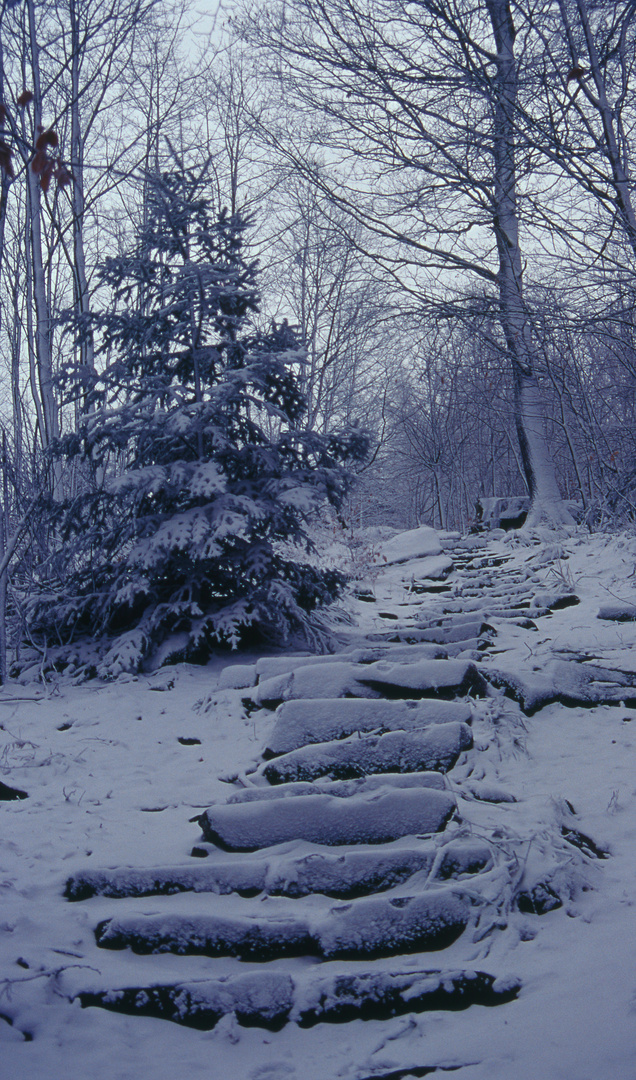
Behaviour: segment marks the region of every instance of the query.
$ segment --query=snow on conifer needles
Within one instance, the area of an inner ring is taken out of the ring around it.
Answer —
[[[162,649],[162,658],[206,660],[212,647],[260,639],[283,641],[292,633],[311,635],[310,612],[335,598],[344,580],[338,572],[320,568],[307,559],[307,519],[326,501],[337,506],[349,487],[347,463],[365,454],[366,437],[357,429],[325,436],[301,430],[304,404],[298,381],[305,354],[286,322],[263,333],[254,326],[258,308],[257,267],[242,255],[247,222],[224,212],[215,218],[206,193],[207,177],[177,164],[172,172],[149,177],[147,214],[132,250],[105,263],[101,279],[111,292],[111,305],[78,326],[79,335],[94,334],[99,371],[67,374],[67,393],[81,400],[83,414],[79,433],[58,442],[57,452],[80,460],[94,482],[85,494],[49,509],[63,544],[41,573],[41,590],[29,602],[30,634],[48,643],[59,665],[106,677],[136,671]]]

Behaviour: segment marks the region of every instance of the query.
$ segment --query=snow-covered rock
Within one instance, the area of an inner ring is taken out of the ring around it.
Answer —
[[[283,703],[277,710],[275,727],[268,740],[265,757],[285,753],[310,743],[323,742],[346,737],[357,731],[361,732],[421,729],[431,724],[455,721],[469,723],[472,717],[471,706],[467,703],[426,699],[416,702],[388,700],[346,698],[339,699],[295,700]]]
[[[99,947],[109,949],[130,948],[134,953],[145,954],[172,952],[181,955],[232,956],[244,960],[267,961],[281,956],[316,955],[316,945],[306,918],[292,916],[291,910],[287,915],[267,918],[254,915],[189,914],[181,913],[154,915],[135,914],[117,917],[101,922],[94,933]]]
[[[130,987],[106,991],[92,990],[80,992],[77,996],[83,1007],[98,1006],[117,1012],[135,1015],[158,1017],[204,1030],[212,1029],[222,1017],[233,1014],[241,1025],[254,1025],[273,1030],[280,1028],[287,1020],[293,1005],[295,985],[290,975],[279,971],[268,970],[248,973],[228,978],[168,986]]]
[[[465,898],[449,890],[441,889],[419,895],[403,897],[370,897],[346,905],[333,908],[317,932],[321,955],[327,959],[355,959],[370,956],[386,956],[401,952],[422,951],[447,947],[464,931],[470,916],[470,905]]]
[[[420,871],[428,875],[435,862],[436,870],[433,876],[443,880],[466,874],[474,874],[489,867],[492,861],[489,845],[477,840],[451,840],[439,846],[433,841],[402,840],[380,847],[347,850],[334,854],[317,845],[299,845],[303,852],[297,856],[275,849],[263,856],[229,856],[207,860],[202,864],[146,869],[82,870],[67,881],[65,896],[72,901],[81,901],[93,896],[119,898],[177,894],[182,892],[209,893],[220,895],[235,893],[243,898],[263,893],[274,896],[300,897],[318,893],[334,898],[349,899],[396,887]]]
[[[455,811],[455,799],[447,792],[429,788],[389,790],[383,788],[378,791],[344,799],[326,795],[309,795],[301,798],[218,805],[208,808],[199,820],[206,839],[229,851],[250,851],[296,839],[329,845],[368,843],[384,843],[408,835],[437,832],[443,828]]]
[[[416,529],[400,533],[380,545],[378,561],[388,564],[407,562],[407,560],[439,555],[442,549],[439,537],[435,530],[426,526],[422,526]]]
[[[442,791],[446,788],[443,773],[432,771],[420,771],[411,773],[390,773],[356,777],[348,780],[334,781],[327,779],[320,779],[315,782],[301,781],[281,784],[272,787],[252,786],[241,788],[231,794],[226,801],[230,804],[301,796],[313,794],[327,794],[342,798],[346,798],[359,794],[384,788],[432,787]]]
[[[339,662],[301,667],[290,673],[274,677],[259,683],[253,694],[256,704],[270,707],[292,699],[313,699],[346,697],[377,697],[384,696],[409,698],[439,695],[450,697],[484,693],[485,684],[475,665],[465,661],[422,659],[409,664],[393,663],[389,660],[382,660],[369,664],[354,664]]]
[[[257,670],[255,664],[233,664],[225,667],[221,672],[219,676],[218,689],[239,689],[254,686],[257,680]]]
[[[455,764],[461,752],[472,747],[472,733],[468,725],[454,721],[449,723],[433,725],[420,733],[397,731],[378,736],[365,736],[332,742],[312,744],[275,758],[262,767],[261,772],[269,782],[275,784],[301,780],[313,780],[321,776],[329,775],[335,779],[344,779],[373,773],[410,772],[421,770],[449,771]]]
[[[250,914],[219,915],[180,913],[157,915],[132,914],[105,920],[96,927],[96,941],[101,948],[114,949],[129,948],[140,954],[173,952],[180,955],[231,956],[241,959],[262,961],[287,956],[313,955],[325,959],[339,959],[389,956],[401,952],[435,950],[447,947],[463,932],[469,920],[471,907],[469,901],[450,887],[442,887],[420,894],[399,897],[375,896],[337,905],[324,914],[299,916],[290,911],[269,916]]]
[[[440,554],[398,562],[401,573],[401,579],[406,582],[424,580],[441,580],[447,577],[454,568],[454,561],[446,554]]]
[[[598,619],[621,622],[636,621],[636,605],[620,602],[609,602],[600,605],[597,616]]]
[[[513,669],[501,666],[491,669],[484,666],[483,670],[492,685],[505,688],[511,697],[518,701],[524,711],[529,715],[555,701],[569,706],[627,702],[636,702],[636,673],[601,667],[594,664],[551,659],[538,670],[525,670],[518,666]]]
[[[150,1016],[205,1030],[213,1029],[223,1016],[234,1015],[240,1025],[278,1030],[290,1019],[303,1028],[326,1022],[340,1023],[353,1020],[386,1020],[403,1014],[446,1009],[455,1011],[476,1004],[492,1006],[514,1000],[521,985],[517,978],[498,979],[487,973],[470,970],[367,971],[348,974],[295,976],[270,970],[206,981],[146,986],[127,986],[121,989],[80,991],[76,996],[84,1008],[94,1006],[130,1015]]]

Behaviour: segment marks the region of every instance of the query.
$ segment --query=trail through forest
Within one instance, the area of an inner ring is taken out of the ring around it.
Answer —
[[[0,843],[0,1040],[6,1077],[131,1079],[244,1077],[250,1080],[394,1080],[451,1071],[466,1080],[599,1080],[632,1076],[636,1059],[633,868],[636,851],[636,786],[633,765],[636,712],[636,636],[635,539],[629,536],[528,537],[515,533],[466,538],[422,528],[383,540],[370,536],[366,579],[357,581],[331,620],[340,647],[335,655],[276,653],[220,658],[203,669],[183,664],[109,684],[23,681],[0,692],[4,829]]]

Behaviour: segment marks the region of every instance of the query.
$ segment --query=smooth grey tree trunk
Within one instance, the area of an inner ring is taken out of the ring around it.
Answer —
[[[536,360],[531,320],[524,301],[522,259],[519,238],[519,219],[517,206],[515,144],[515,114],[517,98],[518,72],[514,48],[516,34],[509,0],[486,0],[497,49],[497,65],[493,147],[494,165],[494,227],[498,252],[500,314],[514,376],[515,416],[524,472],[532,502],[527,524],[531,526],[543,521],[556,525],[574,524],[560,494],[547,442],[544,405],[536,373]]]

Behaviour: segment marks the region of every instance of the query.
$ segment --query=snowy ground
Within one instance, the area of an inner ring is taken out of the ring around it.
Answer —
[[[274,729],[274,711],[244,709],[258,657],[239,657],[237,672],[227,672],[227,658],[203,669],[185,665],[110,685],[29,682],[0,691],[0,780],[29,794],[27,799],[0,802],[0,1077],[15,1080],[218,1080],[361,1080],[451,1071],[463,1080],[631,1080],[636,1076],[636,709],[623,705],[618,690],[611,705],[548,704],[529,715],[496,688],[475,706],[474,747],[447,780],[458,796],[463,828],[477,839],[488,830],[512,850],[521,870],[551,866],[566,903],[542,916],[509,910],[503,918],[467,931],[444,952],[400,958],[400,970],[473,965],[498,977],[518,976],[523,986],[517,1000],[496,1007],[411,1014],[388,1020],[319,1025],[304,1031],[292,1022],[276,1033],[239,1026],[230,1013],[212,1031],[200,1031],[152,1018],[82,1007],[72,994],[93,984],[122,985],[128,969],[145,970],[149,981],[213,978],[241,971],[241,960],[200,956],[141,956],[97,949],[93,930],[120,903],[139,913],[195,911],[197,896],[68,902],[61,895],[70,874],[90,868],[203,865],[189,853],[202,837],[193,818],[234,790],[218,778],[253,768]],[[573,699],[587,692],[576,676],[592,664],[622,672],[623,700],[635,705],[636,622],[598,619],[599,608],[636,604],[636,538],[585,535],[538,545],[510,536],[490,540],[482,557],[510,557],[507,568],[522,568],[533,591],[534,630],[492,616],[497,635],[477,666],[501,670],[512,685],[518,677],[524,693],[549,701],[551,687]],[[369,650],[371,637],[414,626],[452,599],[457,570],[446,580],[452,591],[415,593],[409,583],[428,574],[440,581],[456,551],[448,541],[445,555],[431,555],[392,542],[368,582],[354,591],[371,597],[345,602],[356,622],[336,625],[344,650]],[[610,857],[600,861],[554,841],[563,825],[592,838]],[[304,957],[279,960],[277,970],[312,974],[321,961]],[[514,794],[516,802],[494,804],[471,797],[480,785]],[[313,912],[314,898],[293,901],[261,897],[249,902],[277,912],[285,902]],[[474,583],[479,603],[499,582],[496,567]],[[544,615],[554,594],[576,593],[580,603]],[[243,902],[229,895],[214,900],[228,916]]]

